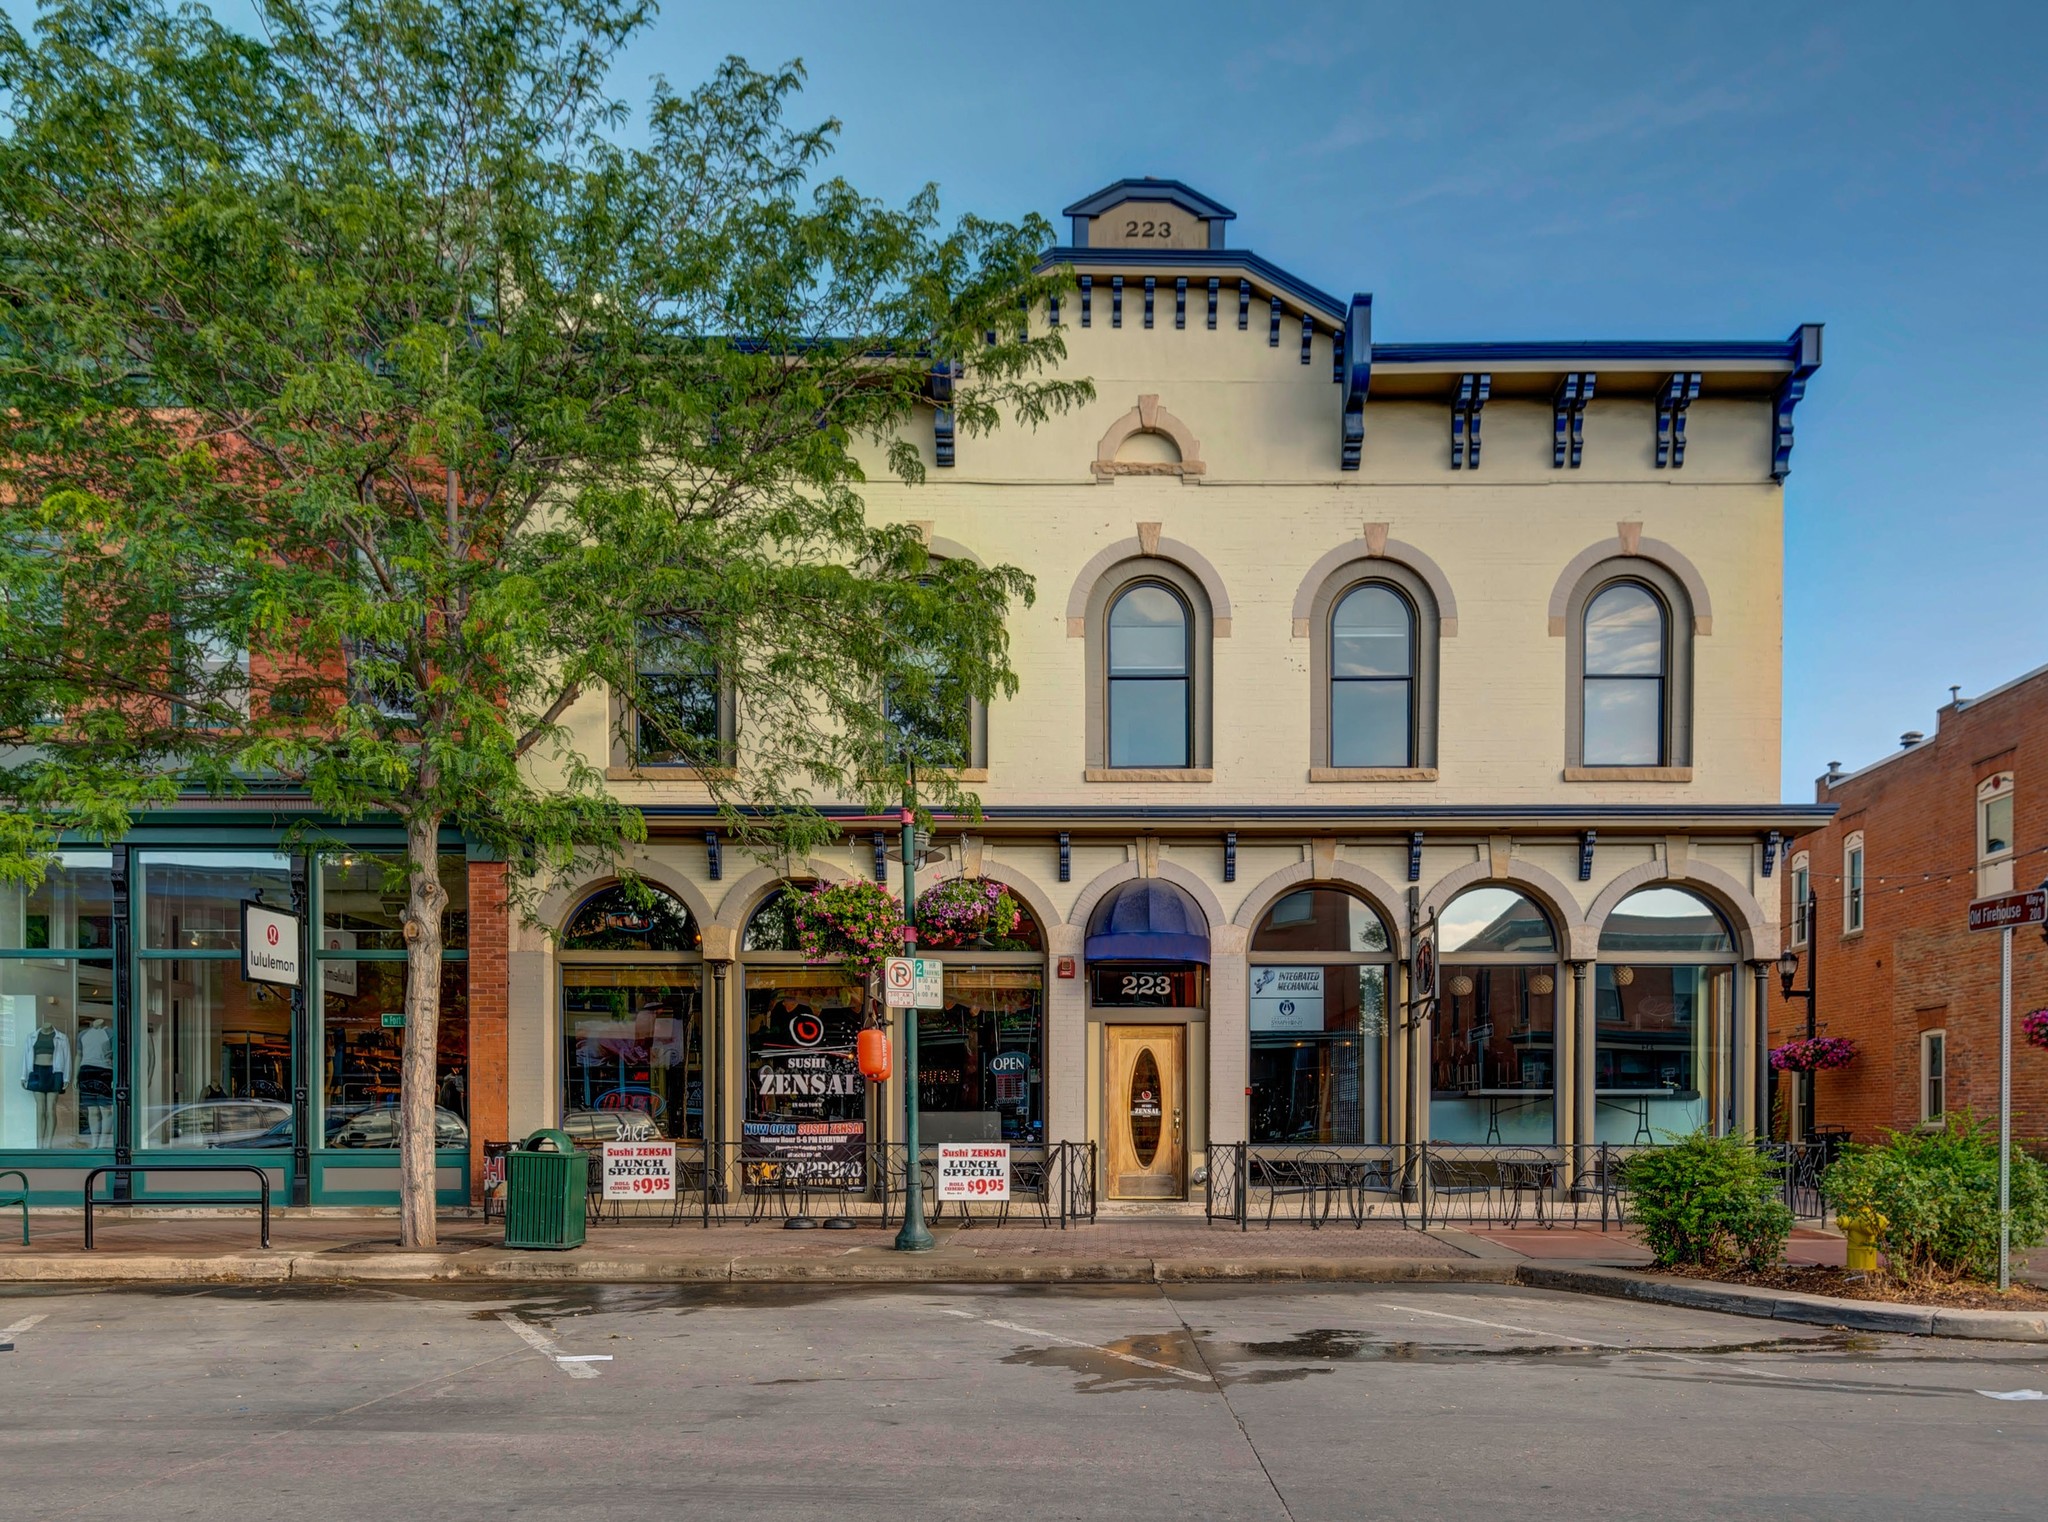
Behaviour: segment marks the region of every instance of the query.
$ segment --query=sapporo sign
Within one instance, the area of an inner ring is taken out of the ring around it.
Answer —
[[[638,1200],[673,1201],[676,1196],[676,1146],[674,1142],[631,1142],[609,1141],[603,1144],[602,1175],[602,1197],[607,1200]]]
[[[986,1200],[1007,1202],[1010,1197],[1010,1146],[1005,1143],[939,1143],[937,1173],[937,1195],[940,1200]]]
[[[938,958],[886,958],[883,969],[883,980],[887,1007],[894,1009],[938,1009],[944,1007],[943,964]]]
[[[271,983],[296,988],[302,985],[302,940],[300,919],[293,914],[267,906],[255,900],[242,900],[242,972],[244,981]]]
[[[1968,911],[1968,930],[1973,931],[1997,930],[2048,923],[2048,891],[2038,889],[1972,901]]]

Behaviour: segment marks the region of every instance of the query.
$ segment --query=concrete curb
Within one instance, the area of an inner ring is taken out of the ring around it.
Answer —
[[[77,1253],[0,1261],[0,1284],[118,1283],[676,1283],[699,1282],[851,1284],[1160,1283],[1249,1282],[1514,1283],[1516,1267],[1510,1262],[1480,1260],[1201,1258],[1115,1258],[965,1257],[942,1252],[926,1256],[795,1258],[760,1256],[681,1258],[596,1257],[481,1249],[457,1253],[274,1253],[197,1258],[139,1255],[115,1257]]]
[[[1953,1309],[1850,1300],[1762,1288],[1653,1275],[1626,1269],[1598,1266],[1525,1263],[1517,1270],[1516,1281],[1525,1286],[1657,1303],[1752,1317],[1840,1327],[1860,1331],[1987,1340],[2048,1342],[2048,1312]]]

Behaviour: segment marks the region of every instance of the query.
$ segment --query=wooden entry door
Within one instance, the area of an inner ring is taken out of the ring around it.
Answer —
[[[1104,1025],[1106,1045],[1105,1127],[1107,1195],[1113,1199],[1178,1199],[1184,1197],[1186,1145],[1185,1082],[1186,1026]]]

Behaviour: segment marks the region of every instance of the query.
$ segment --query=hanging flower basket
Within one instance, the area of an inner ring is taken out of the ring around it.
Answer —
[[[801,951],[813,963],[838,964],[863,984],[879,971],[882,961],[903,951],[905,925],[896,899],[882,886],[864,879],[847,882],[815,885],[807,891],[790,890],[791,909]]]
[[[1021,909],[1014,895],[1000,883],[980,878],[959,877],[936,883],[917,898],[917,925],[920,944],[937,949],[979,948],[999,949],[1018,927]]]
[[[2048,1049],[2048,1008],[2034,1010],[2022,1018],[2021,1026],[2024,1037],[2028,1044],[2043,1049]]]
[[[1844,1037],[1817,1036],[1792,1040],[1772,1049],[1769,1054],[1770,1065],[1775,1069],[1800,1073],[1809,1073],[1846,1067],[1853,1061],[1857,1053],[1854,1041]]]

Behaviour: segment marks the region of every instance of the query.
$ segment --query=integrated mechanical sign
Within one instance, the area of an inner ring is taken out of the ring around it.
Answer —
[[[1968,930],[1973,931],[1998,930],[2048,923],[2048,891],[2038,889],[1973,901],[1968,912]]]

